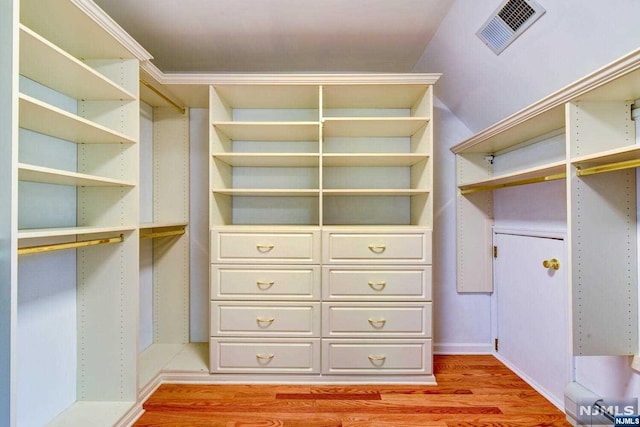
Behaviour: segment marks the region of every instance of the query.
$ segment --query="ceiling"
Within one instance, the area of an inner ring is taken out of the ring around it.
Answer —
[[[452,5],[453,0],[176,0],[94,0],[101,7],[154,56],[153,63],[165,73],[180,72],[226,72],[230,73],[255,72],[411,72]]]

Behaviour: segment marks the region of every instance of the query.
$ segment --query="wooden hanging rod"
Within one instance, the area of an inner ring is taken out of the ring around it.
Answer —
[[[185,234],[185,230],[184,227],[180,227],[182,228],[172,230],[153,232],[145,233],[141,233],[140,235],[140,239],[146,239],[164,237],[174,236],[181,235]]]
[[[463,195],[486,191],[491,191],[497,189],[503,188],[523,185],[535,183],[552,181],[566,178],[566,173],[562,172],[557,174],[520,180],[511,182],[491,185],[475,187],[465,189],[461,189],[461,194]]]
[[[42,253],[60,250],[71,249],[116,243],[120,243],[124,241],[124,235],[121,234],[120,236],[116,237],[97,239],[72,242],[55,244],[45,245],[40,245],[21,248],[18,249],[18,255],[25,255]]]
[[[159,90],[143,79],[139,79],[140,83],[151,90],[152,91],[170,104],[182,114],[185,114],[186,110],[186,108],[185,107],[180,105],[171,99],[166,95],[164,94]]]
[[[640,166],[640,159],[631,160],[625,161],[602,165],[585,168],[583,169],[579,168],[575,171],[577,176],[587,176],[601,173],[621,170],[633,168]]]

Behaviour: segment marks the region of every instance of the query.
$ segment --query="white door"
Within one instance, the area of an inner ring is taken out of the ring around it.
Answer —
[[[569,345],[568,290],[566,268],[567,250],[564,240],[548,238],[496,233],[493,241],[497,248],[497,256],[494,260],[497,320],[498,356],[527,380],[556,405],[562,407],[564,388],[571,379],[571,357]],[[542,262],[558,259],[559,268],[545,267]]]

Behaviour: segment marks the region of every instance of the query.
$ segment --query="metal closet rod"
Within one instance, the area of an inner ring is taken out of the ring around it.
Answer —
[[[72,242],[55,244],[30,246],[31,247],[18,248],[18,255],[25,255],[42,253],[60,250],[72,249],[116,243],[120,243],[124,241],[124,234],[115,237],[87,240]]]
[[[640,166],[640,159],[631,160],[618,162],[603,165],[584,168],[579,168],[575,171],[577,176],[587,176],[602,173],[621,170],[633,168]]]
[[[526,179],[505,183],[483,186],[469,188],[460,190],[462,195],[470,194],[478,192],[487,191],[491,191],[497,189],[503,188],[523,185],[541,182],[545,182],[567,178],[565,172],[556,174],[545,176]]]
[[[170,104],[182,114],[185,114],[186,109],[185,108],[185,107],[178,104],[166,95],[146,81],[144,79],[140,78],[139,80],[141,84],[148,88],[152,91]]]

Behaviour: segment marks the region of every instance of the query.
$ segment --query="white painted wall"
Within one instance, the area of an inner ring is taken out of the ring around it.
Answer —
[[[434,350],[442,353],[491,352],[490,294],[459,294],[456,290],[456,241],[455,236],[456,214],[455,202],[456,198],[455,158],[449,149],[461,140],[470,136],[471,132],[443,103],[435,98],[434,105],[435,134],[434,139],[434,263],[433,268],[434,290]]]
[[[640,14],[640,2],[636,0],[612,0],[605,2],[590,0],[537,0],[546,10],[546,14],[497,57],[474,34],[503,0],[456,0],[438,30],[414,68],[414,72],[442,72],[443,76],[436,86],[435,94],[473,131],[477,132],[604,65],[639,47],[638,26]]]

